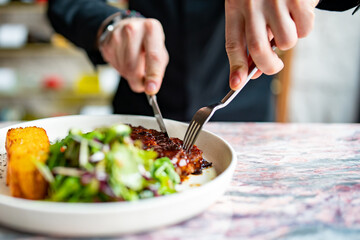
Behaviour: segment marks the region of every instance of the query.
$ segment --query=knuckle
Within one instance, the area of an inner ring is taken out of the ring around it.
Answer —
[[[136,66],[137,65],[133,62],[129,60],[127,60],[123,63],[123,67],[126,72],[133,72],[135,70]]]
[[[128,22],[124,24],[121,30],[121,34],[124,36],[130,36],[134,35],[135,31],[134,26],[129,22]]]
[[[300,28],[298,32],[298,36],[299,38],[303,38],[309,35],[313,28],[313,26],[309,26],[305,28]]]
[[[282,50],[287,50],[294,47],[296,45],[297,41],[297,36],[293,35],[295,36],[285,35],[284,37],[279,40],[278,40],[277,44],[279,49]]]
[[[146,18],[144,23],[147,31],[151,32],[155,30],[153,29],[162,29],[162,26],[159,20],[152,18],[148,18],[147,20]]]
[[[248,66],[247,62],[242,61],[238,61],[235,63],[230,63],[230,72],[233,72],[243,68],[247,68]]]
[[[241,48],[238,42],[232,40],[226,39],[225,46],[227,52],[230,53],[234,52],[241,51]]]
[[[248,48],[250,53],[251,51],[251,55],[259,55],[263,53],[264,51],[264,45],[259,41],[255,40],[248,42]]]
[[[308,20],[306,25],[301,25],[303,26],[299,28],[298,35],[299,33],[299,38],[302,38],[308,36],[313,29],[314,28],[314,24],[315,16],[314,12],[310,12],[307,17],[308,17]]]
[[[158,51],[150,50],[147,53],[147,57],[149,61],[154,62],[161,62],[162,60],[160,53]]]

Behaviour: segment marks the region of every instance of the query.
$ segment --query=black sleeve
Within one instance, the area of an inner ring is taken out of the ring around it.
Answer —
[[[105,3],[105,0],[49,0],[47,14],[49,20],[55,31],[61,34],[72,42],[86,51],[91,61],[95,64],[105,63],[104,62],[96,46],[96,42],[97,32],[101,24],[106,18],[120,10]]]
[[[348,10],[360,4],[360,1],[358,0],[320,0],[319,5],[318,3],[317,8],[325,10],[336,11],[343,11]]]

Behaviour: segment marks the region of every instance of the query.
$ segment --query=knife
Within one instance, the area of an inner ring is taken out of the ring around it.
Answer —
[[[148,101],[153,110],[154,114],[154,115],[159,126],[161,131],[162,132],[168,137],[169,137],[167,132],[165,124],[163,120],[163,118],[158,105],[156,95],[150,95],[146,94]]]

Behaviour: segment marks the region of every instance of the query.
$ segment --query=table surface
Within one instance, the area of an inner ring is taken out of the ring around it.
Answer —
[[[187,221],[168,227],[141,234],[118,237],[116,239],[150,240],[155,239],[197,239],[266,239],[360,239],[360,124],[290,124],[268,123],[207,123],[206,129],[220,136],[229,142],[235,150],[237,155],[237,166],[231,183],[223,196],[203,213]],[[42,237],[16,231],[0,226],[0,239],[38,239]],[[0,123],[1,128],[9,123]]]

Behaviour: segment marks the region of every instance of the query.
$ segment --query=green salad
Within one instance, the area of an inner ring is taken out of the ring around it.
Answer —
[[[100,128],[90,132],[84,133],[79,130],[75,129],[70,130],[68,135],[63,139],[51,144],[49,157],[46,164],[37,163],[38,168],[45,178],[49,183],[48,200],[52,201],[67,202],[96,202],[119,201],[130,201],[175,193],[176,191],[175,187],[180,181],[180,177],[175,171],[174,167],[169,158],[157,158],[157,152],[150,150],[143,150],[141,141],[134,141],[130,138],[131,128],[126,125],[120,124],[110,127]]]

